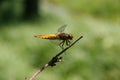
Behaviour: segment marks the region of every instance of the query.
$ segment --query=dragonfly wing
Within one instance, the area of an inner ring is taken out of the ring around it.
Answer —
[[[64,31],[67,26],[66,24],[62,26],[58,29],[58,32],[63,33],[61,32],[65,32]]]

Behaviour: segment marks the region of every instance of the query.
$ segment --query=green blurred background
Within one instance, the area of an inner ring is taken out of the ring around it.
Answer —
[[[120,0],[1,0],[0,3],[0,80],[23,80],[27,77],[29,77],[37,70],[51,59],[51,57],[61,50],[58,46],[52,42],[48,40],[36,39],[33,35],[42,34],[57,33],[57,29],[64,24],[68,25],[65,31],[74,35],[74,40],[80,35],[85,36],[80,41],[67,51],[64,57],[64,62],[58,63],[56,67],[49,67],[46,69],[35,78],[35,80],[64,80],[120,80],[120,4]]]

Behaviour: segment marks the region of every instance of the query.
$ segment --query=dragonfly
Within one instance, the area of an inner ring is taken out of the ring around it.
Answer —
[[[71,42],[72,38],[73,40],[73,35],[72,34],[64,33],[64,31],[67,25],[64,25],[59,28],[57,33],[56,34],[52,34],[38,35],[34,36],[34,37],[42,39],[56,40],[61,40],[61,43],[60,41],[59,45],[63,50],[64,48],[65,43],[67,47],[68,46],[69,46]]]

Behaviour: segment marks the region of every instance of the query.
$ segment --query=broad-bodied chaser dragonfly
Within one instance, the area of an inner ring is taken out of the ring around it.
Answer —
[[[56,40],[61,40],[61,43],[60,41],[59,46],[63,49],[64,49],[64,45],[65,43],[68,47],[70,44],[70,40],[72,40],[73,36],[72,34],[64,33],[64,31],[67,25],[65,25],[61,26],[58,30],[58,33],[56,34],[49,34],[41,35],[37,35],[34,37],[43,39]]]

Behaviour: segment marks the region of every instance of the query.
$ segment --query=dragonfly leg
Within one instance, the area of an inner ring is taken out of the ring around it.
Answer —
[[[69,46],[71,42],[68,40],[66,40],[66,45]]]
[[[64,39],[59,45],[62,49],[64,49],[64,45],[65,41]]]

